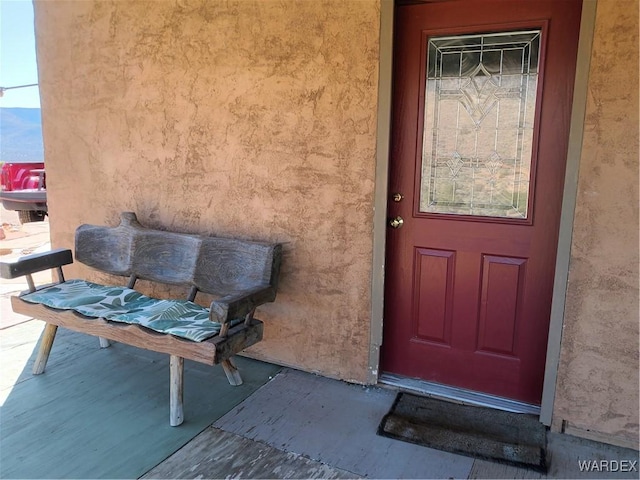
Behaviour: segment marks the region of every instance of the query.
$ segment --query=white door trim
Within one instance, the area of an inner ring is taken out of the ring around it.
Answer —
[[[572,108],[566,170],[554,282],[543,390],[540,421],[547,426],[551,425],[554,405],[564,319],[564,315],[571,249],[574,218],[578,186],[578,174],[582,149],[588,89],[588,82],[595,23],[597,0],[583,0]]]

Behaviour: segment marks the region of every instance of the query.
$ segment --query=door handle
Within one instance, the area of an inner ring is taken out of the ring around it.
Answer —
[[[396,218],[391,219],[389,223],[391,227],[396,229],[401,228],[404,222],[403,218],[399,216],[395,217]]]

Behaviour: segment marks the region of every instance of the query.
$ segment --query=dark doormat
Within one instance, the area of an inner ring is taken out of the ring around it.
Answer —
[[[465,405],[404,393],[399,393],[390,411],[382,420],[378,428],[378,434],[384,436],[432,448],[531,469],[546,473],[546,429],[534,415],[511,413],[488,408]]]

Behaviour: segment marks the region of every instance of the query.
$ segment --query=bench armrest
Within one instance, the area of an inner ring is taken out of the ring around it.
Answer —
[[[274,288],[270,285],[266,285],[244,291],[228,295],[212,302],[210,309],[210,321],[217,322],[223,324],[235,319],[243,318],[254,310],[258,306],[264,303],[271,302],[275,299],[276,293]]]
[[[11,279],[41,271],[59,267],[73,263],[72,253],[70,249],[58,249],[47,252],[34,254],[22,257],[15,261],[11,262],[0,262],[0,277],[4,279]]]

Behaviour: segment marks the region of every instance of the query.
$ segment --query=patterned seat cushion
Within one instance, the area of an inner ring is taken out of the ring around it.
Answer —
[[[221,324],[209,320],[209,310],[193,302],[182,300],[162,300],[145,296],[134,290],[123,287],[105,286],[81,280],[70,280],[63,283],[43,288],[35,292],[22,295],[22,299],[28,302],[41,304],[54,308],[66,310],[73,310],[88,317],[107,319],[113,321],[140,325],[158,332],[169,334],[199,342],[218,334],[221,328]],[[231,323],[236,324],[240,321]]]

